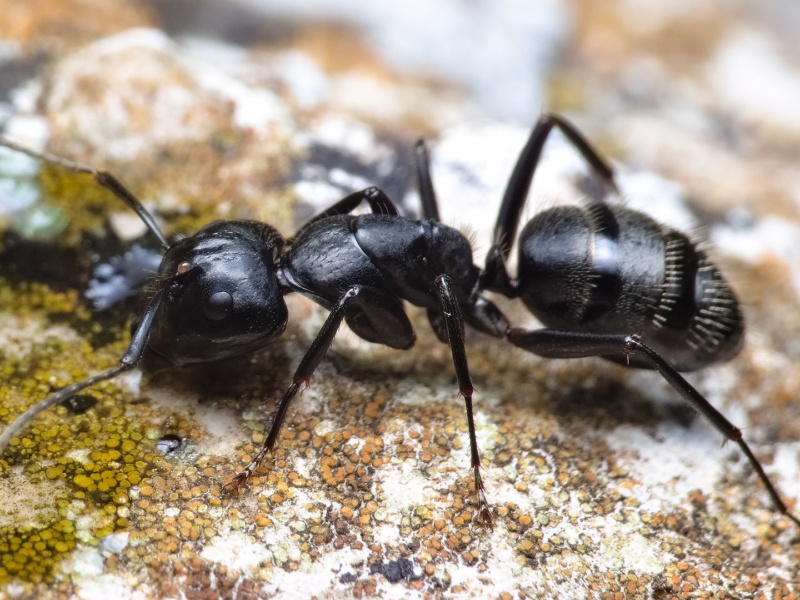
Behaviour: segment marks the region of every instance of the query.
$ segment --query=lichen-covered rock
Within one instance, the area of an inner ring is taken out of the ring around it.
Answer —
[[[252,356],[218,365],[130,374],[86,391],[86,397],[38,417],[0,459],[0,598],[332,598],[336,597],[665,598],[678,597],[791,598],[798,590],[798,530],[777,514],[735,444],[720,447],[720,436],[689,409],[657,375],[595,360],[546,361],[470,330],[467,337],[484,479],[495,522],[492,532],[477,526],[463,401],[459,398],[449,350],[435,338],[421,310],[409,310],[419,339],[407,353],[371,345],[343,330],[288,417],[276,452],[239,497],[223,488],[261,445],[276,403],[327,313],[304,298],[289,296],[290,327],[280,340]],[[371,37],[317,22],[273,30],[283,17],[237,5],[215,32],[233,23],[253,35],[240,45],[140,29],[118,33],[117,21],[87,27],[85,10],[75,10],[72,34],[25,35],[21,22],[45,23],[46,2],[13,2],[14,17],[0,22],[4,65],[22,65],[29,53],[45,52],[0,98],[4,135],[113,172],[157,215],[170,235],[183,235],[216,218],[258,218],[290,234],[309,217],[352,190],[379,184],[410,214],[419,214],[410,155],[415,137],[432,132],[433,170],[444,221],[472,232],[478,262],[486,249],[506,179],[529,127],[473,118],[483,110],[450,81],[396,74],[368,45]],[[701,226],[743,302],[749,329],[744,351],[732,361],[690,376],[693,385],[740,427],[796,515],[800,491],[800,381],[794,367],[800,352],[800,263],[794,127],[777,127],[778,101],[760,116],[757,93],[734,98],[728,90],[739,59],[729,43],[745,16],[662,8],[637,19],[626,4],[573,2],[576,35],[548,85],[556,108],[585,106],[575,117],[601,147],[626,151],[618,182],[627,203],[685,231]],[[0,418],[3,425],[52,390],[114,365],[126,348],[132,301],[106,313],[91,313],[84,295],[94,265],[123,254],[141,231],[124,206],[87,178],[3,152],[0,157]],[[591,193],[585,165],[562,138],[554,136],[539,168],[528,213]],[[758,13],[747,55],[792,92],[799,68],[762,38],[770,17]],[[154,4],[150,13],[125,6],[118,21],[138,26],[168,22],[181,3]],[[514,324],[536,326],[520,304],[498,299]],[[50,211],[61,220],[37,221],[30,211]],[[193,18],[216,10],[199,3]],[[679,71],[690,52],[698,64]]]

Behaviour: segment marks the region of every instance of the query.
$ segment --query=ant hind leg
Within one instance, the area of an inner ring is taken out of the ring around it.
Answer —
[[[678,393],[686,401],[699,412],[729,441],[736,442],[765,487],[777,512],[782,513],[800,527],[800,518],[791,513],[747,443],[743,438],[741,430],[735,426],[701,394],[673,367],[654,350],[645,344],[635,335],[621,335],[567,332],[544,329],[530,331],[521,329],[512,329],[508,336],[510,343],[545,358],[569,358],[610,356],[624,354],[642,359],[661,375]]]

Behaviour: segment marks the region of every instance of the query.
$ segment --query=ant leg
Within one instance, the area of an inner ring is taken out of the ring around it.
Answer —
[[[423,218],[440,222],[437,199],[433,185],[431,174],[429,154],[424,140],[420,139],[416,144],[414,150],[418,189],[423,210]]]
[[[154,319],[162,300],[163,289],[153,297],[132,337],[129,347],[123,355],[118,366],[79,382],[66,386],[37,403],[22,414],[0,434],[0,456],[4,452],[11,440],[29,423],[39,414],[49,408],[62,402],[80,392],[101,382],[109,380],[134,368],[139,362],[146,348],[147,341]]]
[[[380,189],[374,186],[373,186],[354,192],[343,198],[324,211],[312,218],[306,225],[310,224],[324,218],[332,216],[346,214],[352,211],[362,202],[367,202],[372,212],[376,214],[380,214],[396,216],[399,214],[397,207],[389,197]]]
[[[728,440],[736,442],[767,490],[776,510],[800,526],[800,518],[791,514],[761,465],[742,436],[742,432],[712,405],[663,358],[654,350],[642,342],[638,336],[564,332],[545,329],[530,331],[512,328],[507,339],[513,344],[541,356],[548,358],[570,358],[619,355],[636,356],[645,360],[694,408],[708,419],[713,426]]]
[[[379,188],[372,186],[350,194],[323,211],[313,217],[304,224],[300,228],[292,237],[287,240],[290,245],[306,229],[313,224],[328,217],[346,214],[350,213],[363,202],[367,202],[372,213],[395,216],[399,215],[398,209],[391,199]]]
[[[504,314],[490,301],[478,296],[474,301],[464,305],[464,310],[463,315],[465,322],[473,328],[488,335],[498,338],[505,338],[510,330],[510,325]]]
[[[474,390],[469,371],[465,348],[464,335],[464,324],[458,302],[452,290],[449,277],[440,274],[435,281],[439,297],[440,311],[444,318],[447,333],[459,386],[459,390],[465,401],[470,443],[471,459],[471,467],[473,471],[476,491],[478,497],[480,518],[483,525],[492,528],[492,519],[480,472],[480,461],[473,414],[472,397]]]
[[[347,290],[336,303],[322,327],[303,357],[293,377],[293,381],[282,396],[263,446],[255,457],[242,472],[237,475],[228,486],[235,491],[239,490],[252,475],[267,455],[273,451],[282,425],[290,405],[302,385],[307,384],[320,362],[327,352],[343,320],[355,314],[365,314],[364,319],[357,322],[364,328],[371,327],[370,333],[378,338],[374,340],[396,348],[407,349],[414,341],[413,330],[401,306],[387,305],[382,304],[385,295],[371,288],[357,285]]]
[[[615,182],[613,169],[597,152],[575,126],[564,118],[554,113],[545,113],[540,116],[520,154],[508,181],[501,204],[494,230],[493,243],[487,254],[484,272],[481,277],[481,289],[490,289],[511,297],[518,296],[516,281],[512,280],[507,271],[505,265],[517,233],[520,218],[546,141],[555,126],[562,132],[589,164],[596,173],[614,193],[619,193]]]
[[[140,200],[126,188],[110,173],[103,171],[98,171],[92,167],[83,165],[61,157],[44,152],[39,152],[25,147],[0,136],[0,145],[23,153],[40,160],[54,164],[75,172],[92,175],[97,183],[109,190],[137,214],[151,232],[166,250],[170,245],[165,235],[160,229],[152,216],[143,205]]]
[[[507,259],[512,243],[515,238],[521,213],[529,192],[535,172],[540,160],[543,147],[554,127],[558,128],[569,140],[600,177],[613,191],[617,192],[613,169],[595,150],[575,126],[561,116],[551,113],[544,113],[538,120],[516,163],[508,182],[497,218],[494,234],[494,243],[500,248],[503,258]]]
[[[268,434],[261,449],[244,470],[234,477],[229,486],[233,491],[237,491],[243,486],[256,470],[267,454],[273,451],[282,425],[290,405],[297,393],[301,384],[307,384],[319,363],[325,355],[331,344],[345,315],[346,310],[361,291],[359,287],[355,286],[347,291],[339,300],[331,312],[317,335],[303,357],[294,375],[292,382],[285,392],[281,399]]]

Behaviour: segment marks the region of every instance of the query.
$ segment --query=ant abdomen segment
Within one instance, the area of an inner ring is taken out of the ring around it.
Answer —
[[[735,356],[741,348],[744,333],[743,318],[732,290],[708,256],[685,235],[638,212],[621,206],[594,204],[587,207],[569,206],[554,208],[538,214],[525,225],[519,237],[518,277],[514,283],[523,302],[542,323],[552,330],[594,333],[635,332],[674,368],[680,372],[694,371]],[[625,365],[649,368],[653,366],[638,357],[616,353],[603,357]]]

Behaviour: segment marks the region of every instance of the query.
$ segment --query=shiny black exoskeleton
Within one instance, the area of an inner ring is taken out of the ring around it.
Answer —
[[[155,278],[155,288],[163,293],[163,300],[154,320],[147,343],[147,349],[172,364],[179,366],[223,360],[258,350],[283,333],[288,319],[288,313],[277,278],[277,263],[283,250],[284,240],[272,226],[254,221],[217,221],[204,226],[192,236],[178,241],[167,249]]]
[[[231,484],[235,489],[244,484],[275,445],[290,403],[321,361],[343,320],[364,340],[406,350],[414,343],[413,329],[403,308],[403,300],[425,308],[434,331],[451,349],[460,392],[465,398],[473,471],[482,522],[492,523],[483,488],[472,406],[472,389],[464,343],[464,324],[550,359],[597,356],[627,365],[654,369],[744,452],[768,490],[778,511],[794,520],[738,430],[679,374],[734,356],[741,345],[744,326],[734,294],[709,259],[689,238],[641,213],[596,199],[584,207],[557,207],[534,216],[516,240],[519,221],[545,141],[554,127],[559,128],[584,156],[610,191],[617,192],[612,170],[575,128],[558,115],[544,115],[534,128],[510,178],[495,227],[495,240],[482,270],[474,265],[469,243],[461,233],[440,223],[425,145],[417,145],[417,168],[424,220],[400,217],[394,204],[376,187],[356,192],[310,220],[294,237],[285,240],[272,226],[253,221],[213,222],[190,237],[170,245],[142,204],[110,174],[0,140],[0,144],[80,172],[91,174],[135,211],[166,249],[129,347],[117,367],[56,392],[27,411],[0,435],[0,453],[14,435],[42,410],[136,366],[146,351],[176,365],[210,362],[255,351],[282,334],[288,318],[284,294],[301,292],[331,312],[304,356],[280,402],[261,450]],[[548,328],[535,330],[512,329],[501,312],[481,294],[487,290],[520,299]],[[505,266],[515,239],[519,248],[518,275],[512,279]],[[350,214],[364,201],[372,214]]]
[[[742,346],[744,330],[743,319],[735,295],[707,254],[685,234],[658,222],[643,213],[593,197],[580,206],[561,206],[538,213],[524,226],[516,242],[518,249],[518,276],[513,280],[504,267],[515,237],[520,216],[546,137],[557,126],[589,162],[609,191],[618,193],[611,168],[569,123],[556,115],[544,115],[537,125],[512,174],[495,229],[495,244],[489,251],[481,287],[522,299],[527,308],[552,331],[580,334],[635,334],[676,371],[693,371],[735,356]],[[517,331],[511,333],[512,342],[542,355],[555,357],[575,351],[579,356],[587,355],[553,335],[548,344],[541,333],[527,335]],[[630,366],[654,368],[653,361],[623,344],[596,355]],[[592,337],[578,337],[583,344]]]
[[[480,269],[474,265],[469,241],[458,231],[439,223],[432,190],[423,193],[425,220],[414,220],[399,216],[395,205],[376,187],[353,193],[311,220],[292,239],[284,239],[272,226],[257,221],[221,221],[210,223],[190,237],[170,244],[140,202],[111,175],[50,155],[34,152],[0,139],[1,144],[79,172],[91,174],[135,210],[166,249],[157,272],[148,287],[146,306],[134,329],[131,342],[119,366],[58,391],[27,411],[0,435],[0,453],[15,434],[38,413],[96,383],[107,380],[137,365],[145,353],[177,366],[211,362],[253,352],[283,334],[289,316],[283,296],[294,291],[305,295],[331,312],[306,353],[281,400],[262,449],[244,471],[231,482],[235,489],[244,483],[274,446],[289,405],[303,384],[307,383],[330,345],[343,319],[363,339],[405,351],[413,345],[416,336],[403,307],[403,300],[425,308],[438,337],[450,345],[461,394],[465,399],[471,443],[471,459],[483,522],[490,524],[491,519],[479,472],[480,464],[472,412],[472,388],[464,345],[464,321],[486,333],[502,339],[510,326],[497,307],[479,295]],[[372,214],[352,215],[352,211],[366,201]]]
[[[479,269],[473,264],[470,244],[462,234],[432,218],[419,221],[398,216],[395,206],[379,189],[370,188],[347,197],[305,225],[288,244],[272,226],[252,221],[215,222],[168,248],[155,281],[163,298],[156,310],[147,349],[177,365],[212,361],[254,351],[283,333],[288,317],[283,294],[300,292],[332,312],[304,357],[280,403],[263,448],[232,484],[237,487],[245,482],[275,445],[287,409],[302,384],[307,383],[332,341],[343,319],[364,340],[403,350],[412,347],[416,336],[402,305],[404,300],[425,308],[438,337],[451,346],[460,392],[465,397],[472,450],[472,464],[483,522],[492,522],[479,473],[479,461],[472,411],[472,389],[464,347],[462,315],[470,325],[497,337],[504,337],[510,327],[498,308],[478,295]],[[355,216],[349,213],[364,200],[369,203],[374,213]]]
[[[537,214],[523,229],[519,238],[518,276],[513,294],[518,294],[525,304],[547,327],[555,330],[594,333],[634,332],[678,371],[693,371],[732,357],[741,349],[744,329],[738,303],[731,289],[707,255],[685,235],[631,209],[597,203],[584,207],[561,207]],[[622,351],[603,356],[626,365],[651,368],[649,361]]]
[[[370,188],[349,196],[302,228],[289,244],[272,226],[256,221],[216,221],[204,227],[191,237],[178,241],[167,249],[155,279],[155,286],[163,296],[149,333],[146,349],[178,366],[215,361],[252,352],[281,335],[289,317],[282,295],[299,291],[335,314],[337,328],[342,319],[363,339],[405,351],[413,345],[416,336],[402,306],[403,299],[427,309],[437,331],[446,342],[448,337],[442,326],[442,302],[454,302],[470,323],[501,338],[509,327],[498,310],[476,294],[480,270],[473,264],[471,246],[461,233],[434,220],[413,220],[399,216],[390,200],[378,189]],[[355,216],[348,213],[365,200],[376,213]]]
[[[679,371],[692,371],[732,357],[740,350],[744,332],[743,321],[736,298],[714,264],[686,235],[652,220],[641,213],[623,207],[594,204],[585,208],[565,207],[541,213],[527,224],[520,235],[518,288],[523,302],[548,328],[599,333],[635,331],[657,352]],[[626,364],[650,367],[649,363],[623,353],[607,357]]]
[[[539,119],[521,153],[507,185],[479,287],[521,300],[547,328],[534,330],[510,329],[507,338],[513,344],[545,358],[599,357],[628,366],[657,370],[673,388],[729,440],[736,442],[764,484],[777,510],[800,526],[800,520],[789,511],[738,429],[678,373],[692,371],[733,357],[743,345],[744,323],[735,295],[707,254],[685,235],[640,212],[605,202],[603,198],[590,198],[584,206],[559,206],[533,216],[516,239],[520,219],[545,141],[554,128],[558,128],[586,160],[609,192],[619,195],[612,169],[568,121],[557,115],[547,113]],[[505,266],[513,243],[518,246],[518,275],[512,279]]]

